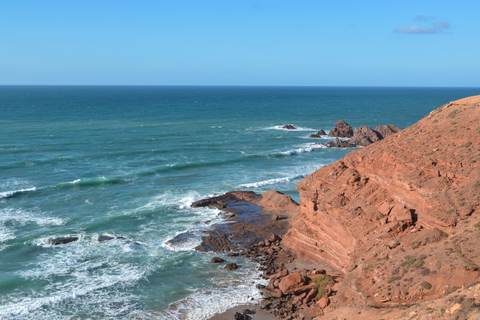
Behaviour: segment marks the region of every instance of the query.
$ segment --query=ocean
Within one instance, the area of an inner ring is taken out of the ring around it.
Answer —
[[[343,119],[353,127],[394,124],[402,129],[413,124],[433,110],[451,101],[480,93],[479,88],[280,87],[73,86],[0,86],[0,319],[205,319],[232,306],[260,300],[261,296],[255,285],[266,283],[259,276],[256,265],[242,258],[227,258],[241,266],[237,271],[228,271],[210,261],[215,254],[195,252],[194,248],[201,242],[202,232],[221,220],[218,209],[190,208],[192,201],[234,190],[251,190],[259,193],[272,189],[288,194],[298,201],[297,183],[310,173],[341,158],[353,149],[325,148],[315,142],[328,142],[330,138],[312,139],[308,135],[322,129],[330,131],[337,120]],[[78,237],[78,241],[55,246],[50,243],[51,239],[66,236]],[[99,236],[110,236],[116,239],[98,242]],[[297,130],[282,129],[285,124],[293,124]],[[179,235],[182,241],[168,242]]]

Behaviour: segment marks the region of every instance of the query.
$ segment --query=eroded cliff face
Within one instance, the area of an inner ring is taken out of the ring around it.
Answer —
[[[327,264],[343,273],[344,277],[338,288],[337,300],[347,303],[396,302],[439,297],[454,286],[461,286],[479,279],[480,254],[465,256],[464,250],[478,250],[473,248],[480,238],[480,229],[473,226],[480,218],[480,95],[447,104],[430,113],[416,124],[369,146],[347,154],[344,158],[311,174],[298,184],[301,198],[299,210],[291,222],[292,227],[284,238],[285,244],[301,258],[323,264]],[[462,252],[463,256],[446,254],[452,250]]]

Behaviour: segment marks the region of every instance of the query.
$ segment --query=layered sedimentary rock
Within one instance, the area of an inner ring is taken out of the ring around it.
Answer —
[[[311,174],[298,184],[301,198],[299,210],[291,221],[291,227],[283,242],[301,258],[334,267],[345,275],[336,290],[337,297],[328,308],[335,310],[348,305],[365,305],[369,303],[404,303],[410,301],[439,298],[454,288],[466,285],[480,279],[480,251],[475,245],[480,239],[480,111],[480,95],[449,103],[432,112],[416,124],[371,145],[351,152],[342,159]],[[377,129],[388,136],[389,128]]]

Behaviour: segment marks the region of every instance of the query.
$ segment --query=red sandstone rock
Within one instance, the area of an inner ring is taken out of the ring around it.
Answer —
[[[296,211],[298,208],[298,204],[289,196],[277,191],[273,190],[269,190],[262,193],[262,199],[257,204],[263,207],[269,207],[291,211]]]
[[[329,305],[330,301],[328,297],[323,297],[317,302],[318,306],[322,309],[324,309]]]
[[[308,278],[298,273],[292,273],[282,278],[279,284],[279,288],[282,292],[284,294],[289,294],[293,292],[296,288],[301,287],[307,284],[308,280]]]
[[[284,243],[302,259],[328,265],[343,273],[342,279],[338,281],[334,296],[329,297],[331,304],[325,308],[330,312],[349,305],[350,311],[355,310],[353,306],[383,305],[388,307],[425,300],[440,299],[447,294],[479,279],[480,251],[478,244],[480,237],[479,219],[480,204],[480,95],[449,103],[432,112],[416,124],[371,145],[351,152],[343,159],[318,170],[299,183],[298,187],[301,199],[298,211],[291,220],[292,227],[283,238]],[[380,319],[373,316],[368,319]]]

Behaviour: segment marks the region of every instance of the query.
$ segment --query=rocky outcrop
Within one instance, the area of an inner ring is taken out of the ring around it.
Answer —
[[[392,135],[395,129],[389,126],[377,128],[371,138],[387,137],[365,148],[358,149],[348,154],[341,160],[317,170],[298,184],[301,199],[298,211],[291,220],[291,228],[283,238],[286,245],[302,259],[328,265],[342,272],[343,276],[334,289],[336,293],[322,309],[323,313],[338,312],[348,307],[351,313],[358,306],[377,305],[383,307],[393,307],[407,303],[436,299],[480,279],[480,249],[478,245],[480,234],[480,96],[476,96],[449,103],[434,111],[414,125]]]
[[[340,120],[336,122],[336,123],[333,130],[329,132],[328,136],[331,137],[349,138],[353,136],[353,128],[344,121]]]
[[[361,146],[367,146],[399,131],[398,127],[394,125],[387,125],[378,127],[374,130],[369,127],[363,125],[360,127],[355,129],[353,135],[350,139],[346,140],[341,140],[337,137],[335,141],[331,141],[324,144],[329,147],[350,148]]]
[[[367,146],[382,139],[382,136],[376,131],[367,126],[363,125],[358,128],[355,128],[354,134],[353,136],[349,141],[349,142],[358,146]]]
[[[268,207],[273,208],[290,211],[296,211],[298,208],[298,204],[289,196],[277,191],[273,190],[268,190],[270,191],[265,191],[262,195],[261,199],[258,201],[258,205],[262,207]]]
[[[388,136],[398,132],[399,130],[399,128],[397,126],[393,125],[383,125],[385,126],[380,126],[376,127],[374,131],[375,131],[379,134],[380,134],[382,140]]]
[[[296,127],[290,124],[286,124],[288,125],[284,125],[283,128],[283,129],[294,130],[296,129]]]
[[[190,206],[194,208],[201,207],[205,207],[223,209],[228,207],[228,203],[231,202],[246,201],[246,202],[258,199],[261,197],[257,194],[251,191],[231,191],[219,196],[203,199],[196,201]]]

